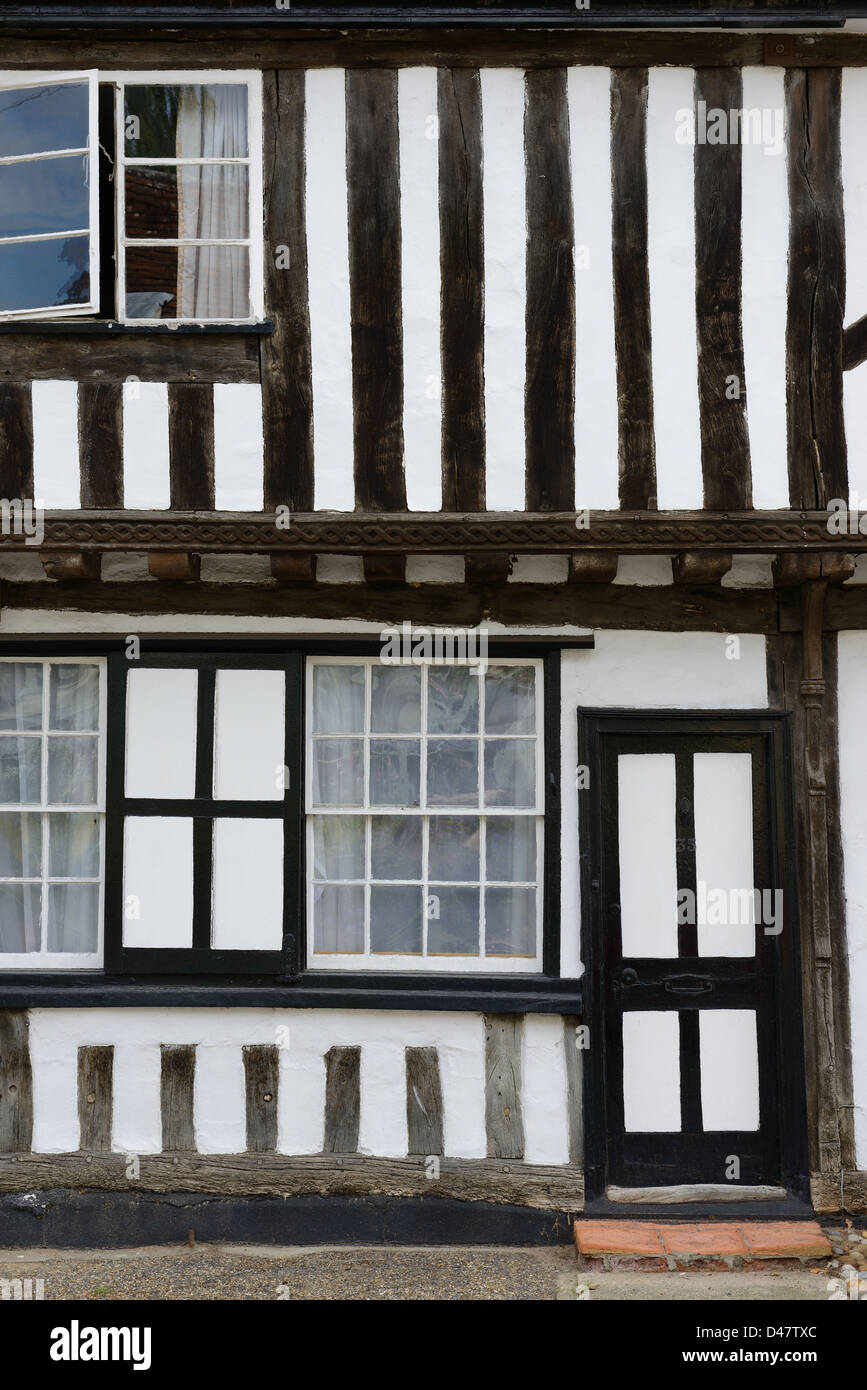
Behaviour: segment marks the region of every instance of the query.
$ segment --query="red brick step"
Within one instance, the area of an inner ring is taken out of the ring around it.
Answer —
[[[601,1266],[607,1270],[634,1269],[657,1272],[694,1268],[698,1270],[756,1268],[771,1260],[777,1268],[797,1268],[811,1261],[832,1257],[831,1243],[816,1221],[712,1221],[692,1223],[663,1223],[653,1220],[631,1221],[579,1219],[573,1223],[579,1263],[588,1267]]]

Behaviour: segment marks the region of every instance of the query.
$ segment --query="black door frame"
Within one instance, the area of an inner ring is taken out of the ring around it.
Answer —
[[[584,1071],[585,1184],[587,1209],[599,1214],[689,1216],[706,1214],[801,1215],[810,1210],[798,907],[791,766],[791,715],[765,711],[623,711],[585,708],[577,710],[579,764],[588,769],[587,787],[580,793],[579,821],[581,880],[582,955],[585,965],[584,1020],[589,1026],[589,1048],[583,1052]],[[760,736],[765,740],[769,818],[769,852],[775,878],[786,894],[788,928],[778,939],[774,972],[778,999],[789,1000],[788,1006],[776,1009],[775,1040],[779,1061],[777,1110],[781,1184],[789,1194],[786,1200],[710,1202],[675,1205],[614,1204],[608,1200],[608,1136],[611,1107],[606,1091],[605,1012],[603,981],[601,895],[594,887],[601,877],[603,826],[602,785],[602,739],[607,733],[642,737],[651,752],[656,737],[675,735],[707,736],[717,734]]]

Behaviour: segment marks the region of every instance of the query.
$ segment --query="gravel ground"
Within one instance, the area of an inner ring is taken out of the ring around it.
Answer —
[[[322,1248],[275,1252],[252,1248],[203,1246],[146,1248],[128,1251],[56,1251],[0,1252],[0,1279],[43,1279],[45,1300],[278,1300],[554,1300],[563,1276],[575,1273],[574,1249],[494,1249]]]

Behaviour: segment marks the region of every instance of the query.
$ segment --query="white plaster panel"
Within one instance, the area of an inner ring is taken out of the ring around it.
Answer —
[[[742,1130],[755,1132],[759,1127],[759,1081],[756,1015],[754,1010],[699,1010],[699,1027],[702,1118],[704,1131]]]
[[[576,399],[575,403],[576,507],[619,508],[618,412],[615,357],[610,146],[610,69],[602,67],[575,67],[568,70],[568,93],[576,255]]]
[[[195,776],[198,672],[193,669],[137,668],[132,665],[127,677],[126,748],[126,793],[128,797],[189,799],[195,795]]]
[[[867,151],[863,134],[867,126],[867,70],[859,67],[843,68],[842,79],[840,139],[844,203],[846,258],[846,286],[844,323],[853,323],[867,314]],[[851,370],[843,376],[845,422],[848,451],[849,496],[853,505],[865,507],[867,500],[867,362]]]
[[[648,89],[647,142],[648,252],[650,291],[653,400],[658,505],[661,510],[702,508],[703,492],[697,377],[698,369],[695,288],[694,147],[677,141],[678,113],[694,108],[694,72],[690,68],[650,68]]]
[[[306,199],[309,307],[311,340],[315,466],[314,495],[316,509],[352,510],[355,504],[352,399],[352,373],[346,149],[345,72],[341,69],[319,69],[306,72]]]
[[[753,506],[758,509],[787,508],[789,503],[785,344],[786,340],[789,215],[786,152],[781,139],[780,143],[751,141],[741,145],[742,175],[742,320],[747,414],[751,461]],[[785,109],[784,89],[785,71],[781,68],[752,66],[743,68],[743,109],[773,113],[774,126],[782,135]]]
[[[207,1043],[197,1047],[194,1095],[194,1122],[197,1150],[202,1153],[243,1153],[246,1149],[246,1089],[242,1049],[236,1044]]]
[[[867,725],[864,696],[867,685],[867,632],[841,632],[838,637],[838,675],[841,818],[850,998],[855,1141],[858,1168],[867,1169],[867,784],[863,775],[867,764]]]
[[[623,1064],[624,1124],[626,1132],[655,1132],[676,1133],[681,1131],[680,1090],[679,1023],[677,1010],[667,1011],[632,1011],[623,1014]]]
[[[192,945],[193,890],[193,820],[181,817],[143,817],[127,816],[124,827],[124,911],[123,942],[126,947],[151,947],[184,948]]]
[[[281,950],[283,934],[283,821],[278,819],[249,819],[220,817],[214,824],[214,862],[212,944],[215,949],[240,950]]]
[[[113,1090],[113,1149],[132,1155],[162,1152],[161,1122],[161,1057],[159,1044],[153,1041],[145,1042],[127,1035],[138,1030],[127,1028],[114,1043]]]
[[[162,382],[145,382],[126,380],[123,390],[123,495],[125,508],[148,510],[168,509],[171,505],[170,486],[168,386]],[[106,564],[103,560],[103,578]]]
[[[219,669],[216,674],[214,792],[218,799],[235,800],[280,801],[284,797],[283,772],[285,757],[285,672],[278,670]]]
[[[359,1152],[375,1155],[398,1157],[406,1157],[408,1146],[406,1109],[405,1048],[399,1037],[371,1039],[362,1046],[360,1068],[360,1111]]]
[[[48,509],[78,509],[81,505],[81,489],[78,442],[78,384],[73,381],[32,381],[34,502]]]
[[[215,506],[217,510],[242,511],[261,511],[264,506],[264,462],[262,393],[259,383],[215,383],[214,388],[214,470]]]
[[[442,505],[440,374],[440,253],[438,188],[439,166],[437,68],[426,68],[402,68],[398,75],[398,104],[399,112],[403,342],[405,471],[407,504],[411,510],[437,511]]]
[[[483,170],[485,293],[485,333],[486,506],[490,510],[522,510],[525,505],[525,436],[524,399],[526,360],[526,206],[524,146],[524,73],[518,70],[489,68],[481,70]]]
[[[569,1162],[569,1139],[566,1103],[567,1083],[563,1021],[561,1016],[525,1015],[522,1054],[522,1100],[525,1143],[525,1161],[540,1164],[565,1164]]]
[[[618,758],[618,790],[620,909],[623,956],[673,958],[678,954],[676,838],[676,763],[674,754],[621,754]]]
[[[749,753],[697,753],[693,759],[694,782],[695,852],[697,891],[697,932],[699,956],[752,957],[755,953],[755,922],[752,806],[752,759]],[[725,893],[726,901],[713,901],[712,894]],[[708,893],[705,899],[702,884]]]

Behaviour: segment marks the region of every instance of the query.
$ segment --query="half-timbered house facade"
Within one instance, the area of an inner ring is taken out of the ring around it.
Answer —
[[[867,1206],[867,797],[862,697],[867,671],[867,235],[867,7],[817,4],[636,5],[286,6],[271,4],[1,7],[0,34],[0,1201],[6,1244],[253,1234],[279,1238],[565,1239],[575,1212],[808,1214]]]

